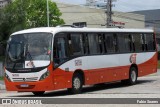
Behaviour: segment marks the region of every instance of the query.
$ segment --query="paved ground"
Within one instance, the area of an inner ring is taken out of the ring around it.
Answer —
[[[147,98],[145,97],[152,98],[160,98],[160,75],[156,76],[152,76],[142,77],[138,79],[138,83],[136,85],[130,86],[122,85],[120,82],[112,83],[107,84],[99,86],[88,86],[83,88],[83,93],[81,94],[75,95],[71,95],[65,90],[54,91],[50,92],[46,92],[45,95],[41,96],[42,97],[67,98],[116,98],[124,98],[128,97],[135,98],[133,97],[140,98]],[[12,92],[8,92],[4,90],[0,90],[1,95],[0,96],[1,97],[36,97],[31,93],[22,93]]]
[[[4,81],[0,80],[0,84],[4,85]]]
[[[69,94],[66,90],[61,90],[57,91],[47,92],[42,96],[37,97],[40,98],[160,98],[160,69],[157,74],[154,74],[152,75],[139,78],[138,77],[138,82],[136,85],[130,86],[123,85],[119,82],[113,83],[109,83],[104,85],[98,86],[88,86],[83,88],[83,92],[82,94],[74,95]],[[4,90],[0,90],[0,98],[38,98],[34,96],[33,95],[32,93],[22,93],[12,92],[8,92]],[[116,106],[125,107],[133,107],[137,106],[144,107],[160,107],[160,105],[108,105],[107,106],[112,107]],[[105,106],[107,105],[92,105],[85,104],[83,107],[88,107]],[[65,106],[63,105],[55,105],[53,106],[60,107]],[[68,107],[71,107],[75,105],[71,105],[67,104]],[[76,105],[77,107],[80,106],[82,107],[83,106],[81,105]],[[52,106],[50,105],[45,105],[48,106]],[[2,83],[3,84],[1,81],[0,84]]]
[[[3,76],[4,72],[3,74],[2,67],[2,62],[0,62],[0,77]]]

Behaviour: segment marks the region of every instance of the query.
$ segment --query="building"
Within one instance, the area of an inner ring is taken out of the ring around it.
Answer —
[[[8,4],[11,3],[12,0],[0,0],[0,9],[4,7]]]
[[[160,38],[160,9],[155,9],[157,10],[150,10],[138,11],[132,12],[138,14],[145,15],[145,27],[153,27],[156,31],[158,38]]]
[[[105,13],[105,10],[103,9],[92,7],[82,6],[78,5],[66,4],[61,3],[57,3],[58,8],[59,8],[62,13],[62,14],[61,18],[64,19],[65,23],[71,25],[74,23],[78,23],[80,22],[84,23],[84,21],[87,25],[87,27],[105,27],[107,17]],[[116,12],[115,10],[113,17],[113,19],[115,26],[121,26],[127,28],[144,28],[145,26],[144,22],[145,18],[144,15],[134,14],[136,13],[132,13]]]
[[[156,33],[157,41],[157,42],[159,46],[158,47],[159,49],[158,50],[160,51],[160,9],[157,9],[153,10],[149,10],[137,11],[131,12],[133,13],[140,14],[145,16],[145,27],[154,28]]]

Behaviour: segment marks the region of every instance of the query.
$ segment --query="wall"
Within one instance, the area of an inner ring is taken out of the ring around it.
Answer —
[[[84,6],[74,5],[67,4],[57,3],[57,5],[62,13],[61,19],[62,17],[66,23],[67,24],[72,24],[74,22],[87,22],[88,26],[86,27],[106,27],[104,26],[100,26],[103,25],[106,23],[106,17],[105,10],[96,8],[92,8]],[[130,28],[143,28],[145,27],[144,20],[145,19],[144,15],[135,14],[131,13],[115,12],[114,11],[113,19],[114,21],[119,22],[119,21],[125,23],[125,26],[123,27]]]

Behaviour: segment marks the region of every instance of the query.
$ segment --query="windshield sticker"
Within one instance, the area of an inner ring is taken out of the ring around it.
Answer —
[[[30,68],[34,68],[34,64],[33,61],[31,61],[27,63],[26,66]]]

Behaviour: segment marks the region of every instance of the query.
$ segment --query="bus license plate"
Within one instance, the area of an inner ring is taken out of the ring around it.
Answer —
[[[21,84],[20,87],[29,87],[29,85],[27,84]]]

